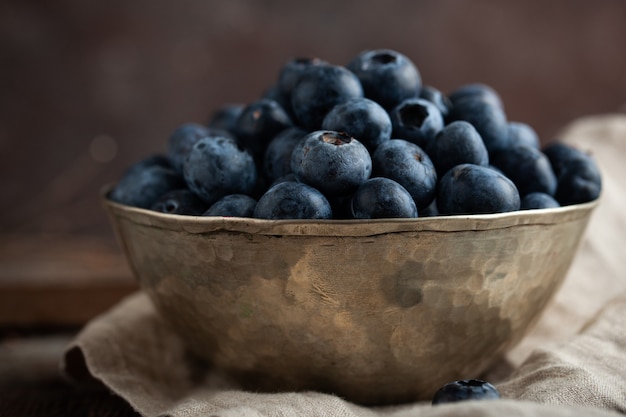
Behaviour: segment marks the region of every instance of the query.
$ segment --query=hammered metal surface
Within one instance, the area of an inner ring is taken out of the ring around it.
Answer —
[[[371,221],[282,221],[174,216],[121,206],[105,200],[105,204],[133,271],[158,308],[195,352],[238,379],[245,388],[264,391],[313,389],[334,393],[355,402],[366,404],[396,403],[430,398],[435,390],[447,381],[478,376],[529,330],[564,278],[595,203],[555,209],[490,215]]]

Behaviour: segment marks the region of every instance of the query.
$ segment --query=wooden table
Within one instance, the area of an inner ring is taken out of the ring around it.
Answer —
[[[65,347],[88,320],[105,311],[125,296],[137,290],[137,286],[115,241],[111,241],[85,236],[45,236],[14,235],[0,237],[0,417],[42,416],[138,416],[126,402],[102,387],[78,387],[64,379],[58,369]]]
[[[5,329],[1,335],[0,350],[0,416],[4,417],[93,416],[108,416],[113,417],[138,416],[126,402],[102,387],[89,387],[77,386],[66,380],[59,374],[59,362],[64,348],[76,332],[67,329],[54,331],[46,330],[28,334],[24,332],[9,331]]]

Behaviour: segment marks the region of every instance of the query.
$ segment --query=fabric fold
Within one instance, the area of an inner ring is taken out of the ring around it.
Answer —
[[[187,352],[182,341],[159,316],[146,294],[138,293],[125,300],[113,310],[92,322],[67,349],[63,364],[64,373],[79,384],[94,378],[125,399],[140,413],[147,416],[197,417],[206,415],[233,416],[260,416],[313,415],[366,417],[373,416],[431,416],[463,414],[481,416],[512,415],[530,415],[540,411],[544,416],[579,415],[614,415],[626,412],[626,333],[623,319],[626,315],[626,293],[614,300],[576,336],[571,341],[548,348],[538,348],[509,378],[497,385],[504,398],[503,403],[483,402],[476,404],[459,403],[445,407],[419,403],[392,407],[370,408],[358,406],[333,395],[313,392],[271,394],[246,392]]]

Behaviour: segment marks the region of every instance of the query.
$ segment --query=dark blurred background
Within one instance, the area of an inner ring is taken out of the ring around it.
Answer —
[[[545,143],[554,139],[559,129],[580,116],[625,110],[626,98],[626,2],[622,0],[483,1],[441,0],[415,1],[332,0],[302,1],[271,0],[185,1],[4,0],[0,4],[0,229],[5,234],[43,233],[96,235],[109,238],[113,235],[98,198],[101,185],[116,180],[126,166],[150,154],[164,151],[169,132],[185,121],[205,122],[213,111],[223,103],[255,101],[276,79],[280,67],[292,57],[317,56],[336,64],[345,64],[361,50],[384,47],[398,50],[414,60],[425,83],[448,92],[465,83],[481,81],[492,86],[502,95],[509,119],[531,123]]]

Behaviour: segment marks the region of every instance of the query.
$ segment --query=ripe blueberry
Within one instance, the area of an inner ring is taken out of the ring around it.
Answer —
[[[290,100],[279,92],[278,87],[274,85],[263,92],[261,99],[266,99],[271,100],[277,102],[280,106],[286,113],[292,121],[296,119],[291,109],[291,104]]]
[[[314,57],[301,57],[292,59],[285,63],[280,70],[276,87],[277,93],[283,96],[287,102],[290,102],[291,95],[294,88],[298,83],[303,73],[311,67],[314,66],[328,65],[327,61]]]
[[[239,116],[236,123],[236,135],[238,140],[258,161],[262,159],[266,147],[271,139],[284,130],[292,125],[290,118],[282,107],[276,101],[267,99],[261,99],[247,105],[242,111]]]
[[[506,114],[501,106],[495,104],[493,100],[479,95],[468,95],[455,100],[449,116],[449,122],[457,120],[463,120],[469,122],[474,126],[481,136],[489,153],[508,147],[508,136],[507,131],[508,127]]]
[[[407,190],[395,181],[388,178],[377,177],[370,179],[364,183],[357,189],[352,198],[351,203],[352,217],[356,219],[399,218],[414,218],[418,217],[418,211],[413,199]]]
[[[439,90],[431,86],[422,86],[418,97],[429,101],[435,105],[440,111],[445,120],[448,116],[452,104],[449,98]]]
[[[331,207],[328,201],[321,192],[314,188],[303,183],[287,181],[279,183],[273,186],[260,198],[255,207],[253,215],[255,218],[272,219],[331,219],[333,215]]]
[[[543,149],[550,162],[557,177],[557,190],[554,196],[561,205],[567,205],[587,202],[594,200],[599,197],[602,186],[602,182],[601,173],[595,161],[591,155],[579,149],[567,144],[559,142],[554,142]]]
[[[440,179],[436,200],[439,213],[443,215],[472,214],[483,214],[515,211],[520,209],[520,198],[518,190],[511,180],[497,171],[487,167],[470,164],[460,164],[451,169]]]
[[[458,102],[469,97],[474,98],[479,98],[485,100],[498,107],[504,108],[502,99],[493,87],[480,83],[472,83],[470,84],[466,84],[453,91],[448,97],[453,107]]]
[[[563,206],[591,201],[599,197],[602,189],[602,177],[600,170],[592,156],[588,153],[571,145],[560,142],[553,142],[543,148],[543,153],[547,156],[557,178],[557,189],[555,195],[556,200]]]
[[[292,90],[291,99],[292,109],[298,123],[307,130],[311,131],[319,129],[326,114],[336,105],[353,98],[363,97],[363,90],[358,78],[344,67],[329,64],[310,66],[302,73],[298,82]]]
[[[188,189],[179,189],[168,192],[161,196],[151,208],[152,210],[163,213],[185,215],[200,215],[207,209],[207,205],[196,195]]]
[[[177,189],[185,188],[185,182],[181,176],[168,164],[164,162],[162,157],[151,157],[139,162],[129,168],[111,191],[109,195],[110,199],[121,204],[147,209],[150,209],[159,198],[164,194],[170,191]]]
[[[469,163],[477,165],[486,166],[489,164],[489,158],[487,150],[480,135],[473,126],[469,122],[461,121],[456,121],[449,124],[435,137],[430,154],[434,164],[437,169],[438,175],[443,176],[450,168],[463,163]]]
[[[420,217],[434,217],[439,215],[438,208],[437,210],[436,198],[430,205],[423,209],[419,212]]]
[[[202,138],[213,136],[218,136],[235,137],[227,131],[221,129],[208,127],[195,123],[186,123],[174,129],[168,140],[168,156],[174,168],[182,175],[184,161],[194,144]]]
[[[234,103],[225,105],[217,109],[211,116],[208,121],[207,126],[211,128],[224,130],[233,133],[235,130],[237,119],[245,106],[242,104]]]
[[[255,185],[257,178],[255,163],[249,152],[239,146],[235,139],[224,137],[207,137],[199,140],[193,147],[184,162],[184,177],[188,187],[208,204],[212,204],[225,195],[238,193],[249,194]]]
[[[306,136],[307,132],[299,127],[292,127],[284,130],[272,139],[269,143],[265,151],[263,164],[264,174],[269,181],[273,181],[291,172],[291,155],[295,145]]]
[[[555,197],[561,205],[569,205],[583,203],[595,200],[599,197],[602,186],[602,181],[601,174],[593,159],[592,158],[573,160],[564,167],[558,178],[558,183]]]
[[[416,144],[400,139],[392,139],[379,146],[372,157],[373,175],[392,179],[404,187],[413,198],[418,210],[426,208],[434,199],[437,185],[437,173],[431,160],[425,152]]]
[[[390,118],[387,112],[377,103],[367,98],[355,98],[335,106],[325,117],[322,124],[322,129],[336,131],[345,132],[359,141],[372,153],[378,145],[390,139],[392,130],[392,126]]]
[[[521,197],[532,192],[542,192],[550,195],[554,195],[557,185],[557,179],[554,173],[549,160],[540,150],[534,147],[522,145],[518,145],[509,148],[493,152],[491,156],[491,163],[497,167],[510,179],[514,182],[518,189]]]
[[[348,63],[347,68],[357,75],[362,85],[365,96],[377,102],[385,109],[392,109],[404,100],[417,97],[421,87],[421,77],[414,63],[406,56],[396,51],[388,49],[378,49],[376,50],[368,50],[361,53]]]
[[[524,196],[521,201],[520,209],[523,210],[538,209],[553,208],[560,207],[560,204],[551,196],[547,194],[539,192],[533,192]]]
[[[539,149],[540,147],[540,141],[538,136],[535,130],[529,125],[525,123],[517,122],[508,122],[507,130],[508,140],[510,146],[515,146],[524,145],[533,147]]]
[[[436,392],[432,400],[432,405],[447,403],[470,400],[494,400],[500,398],[500,392],[491,384],[482,380],[470,379],[447,383]]]
[[[370,155],[366,148],[359,141],[344,133],[320,130],[310,133],[299,142],[293,150],[291,158],[291,168],[297,179],[302,182],[316,188],[326,195],[330,196],[348,194],[352,192],[370,177],[372,169],[372,163]]]
[[[444,127],[444,121],[441,113],[435,105],[427,100],[419,98],[412,98],[404,101],[390,111],[390,116],[393,128],[392,137],[406,140],[416,144],[429,153],[435,137]]]
[[[231,194],[223,197],[210,206],[202,215],[207,216],[243,217],[252,217],[257,201],[253,198],[244,194]]]

